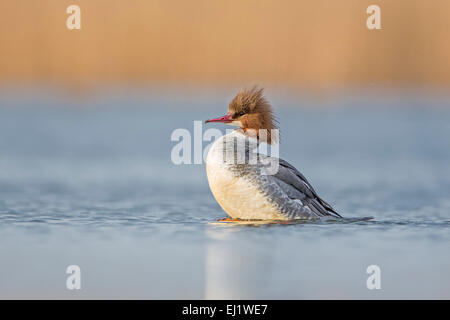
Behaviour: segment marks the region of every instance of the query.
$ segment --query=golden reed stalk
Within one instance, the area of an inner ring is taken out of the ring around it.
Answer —
[[[216,84],[236,82],[266,82],[297,86],[330,86],[380,84],[393,85],[450,85],[450,0],[271,0],[11,0],[0,0],[0,84],[16,83],[37,84],[43,83],[87,86],[114,83],[144,84],[149,83],[199,83]],[[369,31],[366,27],[366,7],[377,3],[381,8],[382,30]],[[65,23],[68,14],[64,11],[71,3],[81,6],[81,30],[67,30]]]

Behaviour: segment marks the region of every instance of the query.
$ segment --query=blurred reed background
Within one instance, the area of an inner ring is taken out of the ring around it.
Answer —
[[[189,0],[0,0],[0,85],[52,85],[73,88],[123,84],[132,85],[217,85],[259,83],[292,87],[323,88],[350,86],[406,86],[447,87],[450,83],[450,1],[446,0],[301,0]],[[366,26],[366,8],[372,4],[380,5],[382,30],[368,30]],[[67,30],[66,25],[66,9],[71,3],[81,7],[81,30]]]

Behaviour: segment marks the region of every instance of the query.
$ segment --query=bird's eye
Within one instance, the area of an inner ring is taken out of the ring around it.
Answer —
[[[242,111],[239,113],[239,116],[243,116],[245,113],[246,112]]]

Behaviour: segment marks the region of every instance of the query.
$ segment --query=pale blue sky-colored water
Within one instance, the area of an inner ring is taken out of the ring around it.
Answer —
[[[87,98],[68,98],[35,92],[31,95],[5,94],[0,99],[0,298],[235,298],[263,298],[286,299],[313,298],[375,298],[450,298],[450,99],[400,95],[345,95],[330,99],[308,99],[302,96],[275,95],[272,99],[281,125],[280,154],[307,177],[321,196],[346,217],[374,216],[374,221],[352,223],[313,223],[289,225],[241,226],[216,225],[210,223],[225,216],[209,191],[204,165],[174,165],[169,156],[175,143],[170,141],[171,132],[178,127],[193,131],[193,121],[224,115],[230,96],[221,93],[204,96],[162,93],[134,94],[103,93]],[[82,289],[74,292],[66,289],[66,266],[78,264],[82,272]],[[368,290],[366,268],[373,263],[381,267],[381,290]]]

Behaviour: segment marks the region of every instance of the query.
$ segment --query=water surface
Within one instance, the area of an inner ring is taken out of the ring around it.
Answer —
[[[140,96],[102,95],[79,102],[49,95],[25,97],[15,94],[0,98],[0,298],[252,298],[296,299],[301,298],[450,298],[450,111],[447,99],[423,99],[402,97],[345,97],[331,101],[312,101],[299,97],[275,96],[272,100],[277,107],[282,135],[281,156],[299,169],[310,181],[320,194],[343,215],[350,218],[373,216],[375,220],[355,223],[315,223],[284,225],[242,226],[217,225],[209,223],[225,216],[208,189],[204,165],[174,165],[170,159],[172,131],[177,128],[193,129],[193,121],[225,114],[228,96],[189,97],[151,94]],[[82,290],[66,290],[66,267],[72,264],[80,265],[82,272]],[[374,264],[381,267],[381,290],[368,290],[366,268]]]

